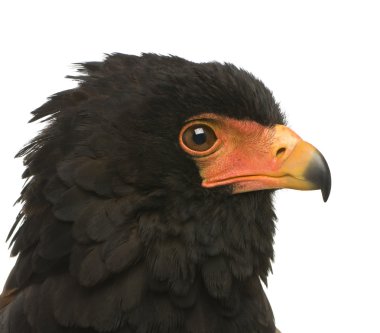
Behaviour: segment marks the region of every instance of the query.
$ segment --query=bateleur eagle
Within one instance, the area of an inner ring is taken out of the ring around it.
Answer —
[[[79,87],[55,94],[33,113],[32,121],[43,119],[47,123],[42,132],[16,155],[24,157],[26,183],[19,200],[23,206],[10,233],[13,256],[19,255],[6,283],[0,301],[0,332],[5,333],[96,333],[100,332],[131,333],[272,333],[276,331],[272,310],[261,286],[271,268],[276,218],[272,204],[274,189],[287,188],[306,190],[321,189],[324,201],[328,199],[331,182],[328,166],[321,153],[285,125],[284,117],[269,90],[251,74],[230,64],[210,63],[195,63],[173,56],[112,54],[102,62],[87,62],[80,66]]]

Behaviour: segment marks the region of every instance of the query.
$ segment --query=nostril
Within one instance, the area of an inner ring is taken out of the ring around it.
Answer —
[[[283,148],[279,148],[276,153],[276,157],[278,158],[280,157],[285,153],[286,149],[287,148],[281,147]]]

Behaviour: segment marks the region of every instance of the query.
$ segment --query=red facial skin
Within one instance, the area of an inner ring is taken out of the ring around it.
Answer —
[[[314,183],[306,179],[304,175],[315,154],[320,154],[313,146],[304,141],[294,132],[285,126],[281,125],[276,125],[272,127],[266,127],[253,121],[232,119],[228,117],[205,113],[189,120],[180,133],[179,139],[182,149],[193,157],[199,169],[202,180],[202,186],[208,188],[224,185],[232,185],[233,193],[237,193],[267,189],[288,188],[304,190],[310,190],[319,188]],[[205,151],[200,152],[192,149],[185,145],[181,137],[188,127],[199,124],[211,127],[214,131],[217,139],[212,147]]]

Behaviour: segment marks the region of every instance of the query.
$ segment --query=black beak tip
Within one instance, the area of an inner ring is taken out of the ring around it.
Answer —
[[[324,203],[325,201],[326,203],[328,199],[330,194],[331,188],[331,175],[329,170],[328,172],[328,177],[326,177],[325,181],[321,188],[322,195]]]
[[[331,187],[331,175],[329,167],[323,155],[318,151],[314,154],[313,159],[308,168],[305,175],[307,179],[313,183],[321,189],[323,200],[326,203],[330,195]]]

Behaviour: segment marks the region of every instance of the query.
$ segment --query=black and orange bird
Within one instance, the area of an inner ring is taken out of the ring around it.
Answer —
[[[190,62],[179,57],[150,54],[139,56],[112,54],[102,61],[81,64],[78,87],[55,94],[43,105],[34,111],[32,121],[43,120],[47,126],[17,154],[24,158],[26,184],[21,193],[22,208],[9,235],[13,256],[19,255],[6,283],[0,299],[0,332],[8,333],[275,333],[276,329],[271,308],[262,286],[271,268],[276,217],[272,203],[273,191],[282,188],[309,190],[321,189],[324,201],[328,198],[331,185],[329,168],[322,154],[285,125],[285,119],[271,93],[262,82],[249,73],[230,64]]]

